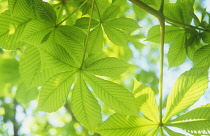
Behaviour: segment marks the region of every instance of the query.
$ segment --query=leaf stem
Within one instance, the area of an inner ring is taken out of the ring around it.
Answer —
[[[70,17],[76,12],[85,4],[89,1],[87,0],[86,0],[78,7],[70,14],[64,19],[55,26],[56,27],[60,25]]]
[[[88,26],[88,30],[85,41],[84,46],[84,51],[82,60],[81,64],[80,69],[82,69],[84,62],[85,57],[87,49],[88,40],[89,38],[91,25],[93,12],[94,8],[94,1],[96,0],[92,0],[91,10],[89,23]]]
[[[162,10],[163,10],[164,3],[161,4],[160,9],[159,11],[154,9],[155,8],[152,8],[143,2],[139,0],[128,0],[130,1],[134,4],[141,8],[147,12],[153,15],[158,18],[161,18],[159,17],[163,16]],[[176,25],[186,28],[196,29],[210,33],[210,31],[206,29],[201,28],[199,27],[186,24],[177,21],[169,18],[165,16],[164,17],[166,22],[167,22],[173,25]]]

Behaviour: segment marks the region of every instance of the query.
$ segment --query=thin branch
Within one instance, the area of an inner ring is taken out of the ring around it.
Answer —
[[[94,1],[96,0],[92,0],[91,10],[89,23],[88,26],[88,30],[84,45],[84,51],[82,61],[80,68],[81,69],[82,69],[84,62],[85,56],[86,54],[88,41],[90,32],[91,25],[93,12],[94,8]]]
[[[60,25],[70,17],[76,12],[85,4],[89,1],[87,0],[85,1],[78,7],[69,15],[64,19],[56,25],[56,27]]]
[[[160,120],[159,123],[161,127],[163,125],[162,118],[162,107],[163,103],[162,105],[163,101],[162,99],[163,91],[163,73],[164,57],[164,44],[165,40],[164,42],[165,38],[165,17],[163,12],[164,10],[164,0],[162,0],[161,5],[159,12],[161,12],[162,16],[159,16],[161,17],[157,19],[159,19],[160,27],[160,70],[159,77],[160,75],[159,84],[159,105],[160,103],[159,110],[159,118]]]
[[[138,0],[128,0],[130,1],[136,5],[152,15],[153,15],[158,18],[162,18],[160,17],[163,16],[162,11],[163,10],[162,7],[162,5],[165,3],[161,4],[160,10],[159,11],[154,9],[155,8],[152,8],[143,2]],[[187,28],[195,29],[203,31],[210,33],[210,31],[206,29],[201,28],[199,27],[186,24],[185,24],[181,22],[179,22],[175,20],[169,18],[165,16],[164,17],[166,22],[171,23],[169,24],[177,25],[182,27]]]

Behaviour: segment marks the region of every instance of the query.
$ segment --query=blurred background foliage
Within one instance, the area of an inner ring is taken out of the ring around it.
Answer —
[[[20,79],[18,68],[21,57],[21,50],[11,51],[7,51],[0,48],[0,136],[16,135],[26,135],[57,136],[59,135],[64,136],[70,135],[71,136],[85,136],[92,135],[96,136],[100,134],[94,134],[89,132],[77,122],[73,115],[68,103],[55,113],[49,113],[41,112],[36,110],[37,104],[37,99],[40,88],[34,88],[26,93],[20,93],[26,88]],[[125,0],[100,0],[99,4],[103,4],[104,8],[99,10],[105,10],[109,3],[120,5],[120,12],[119,16],[123,17],[123,16],[132,18],[138,21],[141,28],[130,35],[129,40],[129,46],[125,47],[113,45],[111,42],[107,41],[104,49],[105,55],[115,57],[125,60],[135,65],[119,77],[111,78],[111,80],[122,84],[132,91],[134,77],[139,81],[151,87],[157,95],[158,89],[159,54],[159,50],[158,44],[145,41],[147,35],[147,31],[154,25],[158,24],[157,19],[147,13],[129,2]],[[168,63],[166,58],[165,61],[165,73],[164,78],[166,79],[164,87],[164,94],[167,95],[176,78],[183,72],[189,69],[192,64],[190,60],[188,59],[186,64],[168,70]],[[48,0],[53,5],[58,17],[61,20],[77,7],[82,0]],[[85,15],[89,10],[88,2],[81,10],[68,19],[66,23],[70,25],[74,25],[78,16]],[[202,14],[205,7],[205,0],[196,0],[195,9],[198,17],[202,19]],[[8,9],[7,0],[0,0],[0,13]],[[102,110],[104,115],[103,121],[113,112],[107,107],[103,106]],[[160,0],[156,0],[156,5],[151,5],[153,8],[158,9],[160,4]],[[204,95],[201,103],[205,102],[206,95]],[[165,51],[168,52],[169,45],[166,45]],[[167,0],[164,2],[175,2],[175,0]],[[204,21],[202,25],[206,25]],[[146,2],[148,1],[144,0],[142,1]]]

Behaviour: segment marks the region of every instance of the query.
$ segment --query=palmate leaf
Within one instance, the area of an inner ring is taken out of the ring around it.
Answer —
[[[186,72],[180,76],[174,85],[168,97],[166,108],[166,112],[164,117],[163,120],[164,122],[168,122],[169,119],[173,116],[187,109],[188,108],[198,100],[203,94],[208,86],[208,70],[207,72],[208,67],[200,67],[198,68],[193,68],[189,71]]]
[[[169,125],[172,126],[174,126],[183,129],[192,134],[203,135],[205,135],[210,134],[210,127],[209,129],[210,123],[210,104],[208,104],[203,106],[202,106],[187,112],[184,114],[180,116],[174,120],[171,121]]]
[[[165,28],[165,43],[169,43],[176,39],[180,34],[184,32],[184,30],[178,27],[172,26],[170,26],[166,25]],[[153,26],[153,27],[149,29],[147,37],[147,39],[145,40],[157,43],[161,42],[160,41],[160,25],[157,25]]]
[[[78,78],[72,93],[71,102],[72,112],[73,110],[74,115],[77,119],[79,121],[86,127],[89,129],[87,130],[93,131],[96,127],[101,121],[102,118],[100,104],[99,106],[98,102],[86,85],[82,74],[80,73],[79,72]]]
[[[121,46],[126,46],[128,41],[127,42],[127,37],[125,33],[120,30],[109,25],[110,24],[103,23],[103,27],[106,34],[110,41],[115,44]]]
[[[39,45],[39,50],[41,55],[42,69],[54,68],[55,69],[59,71],[68,71],[76,68],[75,64],[72,58],[69,54],[63,47],[58,44],[56,44],[52,42],[48,42],[44,44],[40,46]]]
[[[158,108],[155,97],[154,92],[151,88],[145,85],[138,82],[139,81],[134,80],[134,86],[135,84],[134,90],[133,92],[135,97],[137,101],[138,107],[140,111],[141,112],[142,112],[144,116],[145,116],[152,121],[156,123],[158,123],[159,120],[158,115]]]
[[[207,45],[203,47],[196,51],[194,55],[193,61],[195,66],[197,67],[210,66],[210,45]]]
[[[129,64],[123,61],[113,57],[112,58],[110,57],[106,57],[108,58],[103,58],[96,61],[91,64],[85,68],[85,72],[86,71],[90,73],[92,73],[96,75],[111,77],[113,76],[117,76],[121,74],[127,70],[130,66]]]
[[[19,40],[23,32],[23,30],[30,19],[26,17],[17,17],[13,16],[12,18],[10,11],[6,10],[8,11],[3,12],[0,16],[0,42],[1,40],[0,46],[4,48],[5,49],[15,49],[24,45],[24,43],[20,41]]]
[[[34,46],[28,46],[26,50],[25,50],[23,55],[20,61],[19,71],[20,71],[21,78],[25,85],[27,89],[31,89],[31,88],[39,86],[46,82],[50,77],[57,73],[56,69],[49,69],[41,70],[41,63],[39,50]]]
[[[105,136],[143,136],[147,134],[149,130],[150,130],[156,127],[156,124],[142,117],[134,116],[130,116],[122,115],[118,113],[112,115],[103,123],[102,123],[96,131],[102,135]]]
[[[184,63],[184,62],[186,59],[186,54],[185,39],[186,39],[185,34],[180,34],[177,38],[176,40],[171,43],[170,48],[168,54],[168,56],[169,68],[177,66],[183,63]]]
[[[91,87],[94,91],[95,94],[109,107],[119,113],[129,115],[137,115],[137,108],[135,99],[132,94],[133,93],[128,92],[125,88],[115,83],[99,78],[91,74],[88,74],[88,72],[84,72],[85,76],[85,80]]]
[[[74,71],[63,72],[55,75],[51,78],[44,84],[40,93],[39,98],[38,109],[42,111],[50,112],[54,112],[58,110],[64,103],[66,100],[70,90],[70,88],[73,83],[75,79],[75,75],[76,71],[72,70]]]

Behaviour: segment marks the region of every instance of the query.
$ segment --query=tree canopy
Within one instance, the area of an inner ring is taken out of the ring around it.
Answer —
[[[4,135],[43,135],[100,136],[145,136],[168,135],[172,136],[189,135],[210,135],[210,108],[209,101],[195,108],[189,108],[199,101],[200,97],[209,96],[208,92],[210,57],[210,15],[208,8],[207,1],[191,0],[84,0],[0,0],[0,7],[0,126],[0,132]],[[179,75],[183,65],[191,65]],[[172,71],[171,77],[166,76]]]

